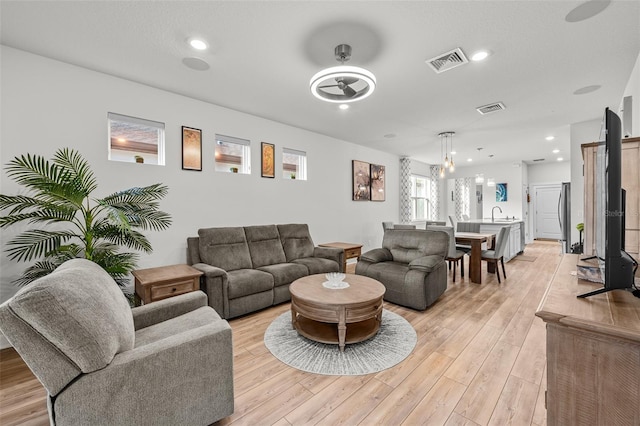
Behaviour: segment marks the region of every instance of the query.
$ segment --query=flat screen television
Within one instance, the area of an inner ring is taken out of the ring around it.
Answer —
[[[634,289],[634,274],[638,263],[624,250],[625,218],[625,191],[621,185],[622,153],[621,120],[616,114],[607,108],[605,112],[605,143],[599,146],[596,161],[597,172],[596,181],[596,252],[603,278],[603,288],[577,296],[582,298],[618,289]]]

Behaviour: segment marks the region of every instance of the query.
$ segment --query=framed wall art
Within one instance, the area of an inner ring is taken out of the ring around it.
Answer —
[[[385,166],[372,164],[370,166],[371,196],[371,201],[385,201]]]
[[[368,201],[371,199],[370,190],[370,165],[369,163],[356,160],[352,160],[352,176],[353,174],[352,183],[352,199],[355,201]]]
[[[496,202],[504,202],[508,201],[507,183],[497,183],[496,186]]]
[[[261,176],[268,178],[275,178],[275,145],[270,143],[262,142],[261,145]]]
[[[198,129],[182,126],[182,170],[189,170],[202,171],[202,131]]]

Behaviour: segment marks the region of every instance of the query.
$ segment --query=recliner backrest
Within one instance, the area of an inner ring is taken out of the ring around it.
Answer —
[[[436,255],[446,257],[448,252],[449,242],[449,238],[447,234],[439,231],[415,230],[401,230],[393,229],[385,232],[383,239],[382,247],[390,251],[395,262],[408,263],[418,258],[431,255]]]
[[[312,257],[314,253],[314,244],[311,238],[307,224],[284,224],[276,226],[278,230],[287,262],[298,259]]]
[[[427,225],[426,229],[432,231],[439,231],[447,233],[449,237],[449,241],[448,252],[447,257],[452,258],[456,256],[456,249],[455,236],[453,227],[449,226]]]
[[[89,373],[106,367],[118,353],[130,350],[134,347],[135,333],[132,313],[126,298],[114,280],[100,266],[86,259],[73,259],[66,262],[50,274],[35,281],[23,288],[0,307],[1,328],[3,332],[51,395],[55,395],[80,373]]]
[[[198,230],[199,239],[198,243],[199,247],[199,256],[202,262],[229,271],[241,269],[249,269],[253,268],[249,249],[246,238],[244,228],[240,227],[223,227],[219,228],[206,228]]]
[[[265,225],[261,226],[250,226],[244,227],[246,237],[251,257],[253,268],[258,268],[263,266],[277,264],[286,262],[285,254],[276,225]]]

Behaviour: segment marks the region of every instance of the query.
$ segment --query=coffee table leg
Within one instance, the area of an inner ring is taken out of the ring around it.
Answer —
[[[296,326],[297,318],[297,314],[294,307],[294,303],[291,303],[291,323],[294,330],[298,328]]]
[[[346,313],[344,309],[341,309],[339,315],[338,331],[339,343],[339,348],[341,352],[344,352],[346,336]]]

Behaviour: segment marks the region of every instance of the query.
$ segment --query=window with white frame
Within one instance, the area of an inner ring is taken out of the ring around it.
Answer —
[[[161,165],[165,165],[164,144],[164,137],[165,127],[164,123],[118,114],[109,112],[108,117],[108,159],[114,161],[143,163]]]
[[[284,179],[288,179],[307,180],[307,163],[306,152],[296,150],[287,148],[283,148],[283,164],[282,175]]]
[[[219,172],[251,174],[250,141],[234,137],[216,134],[215,137],[215,170]]]
[[[429,178],[417,175],[411,175],[411,188],[412,210],[412,220],[415,221],[430,219],[431,215],[430,190],[430,183]]]

